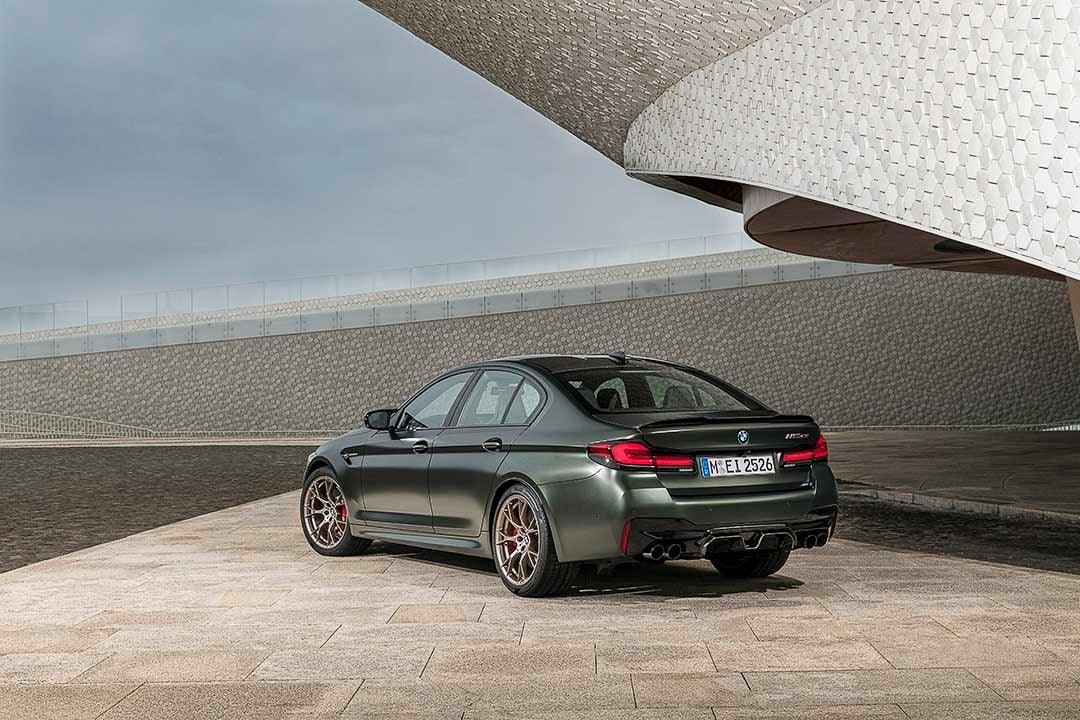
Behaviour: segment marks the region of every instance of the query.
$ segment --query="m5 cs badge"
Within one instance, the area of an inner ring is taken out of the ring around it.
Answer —
[[[785,439],[790,440],[801,440],[810,438],[810,433],[804,433],[798,432],[796,433],[788,433],[785,437]]]

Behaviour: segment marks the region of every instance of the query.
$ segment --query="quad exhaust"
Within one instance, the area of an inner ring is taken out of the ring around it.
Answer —
[[[802,548],[809,549],[826,546],[830,538],[829,530],[816,528],[796,531],[789,526],[763,525],[712,529],[704,534],[701,539],[694,542],[689,551],[692,557],[709,557],[711,548],[715,544],[714,553],[744,552],[765,549],[793,550]],[[685,542],[676,542],[655,537],[638,558],[657,563],[677,560],[685,556],[688,551]]]

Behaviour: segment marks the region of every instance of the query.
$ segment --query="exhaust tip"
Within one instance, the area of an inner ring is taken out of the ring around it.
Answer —
[[[666,559],[671,560],[676,560],[680,558],[683,551],[681,544],[673,543],[666,548],[665,555]]]
[[[827,543],[828,539],[827,533],[820,533],[817,537],[817,546],[823,546]]]
[[[817,543],[817,538],[813,535],[808,535],[804,541],[804,547],[808,549],[814,548]]]
[[[658,543],[653,545],[646,551],[645,556],[652,560],[659,561],[665,558],[665,549]]]

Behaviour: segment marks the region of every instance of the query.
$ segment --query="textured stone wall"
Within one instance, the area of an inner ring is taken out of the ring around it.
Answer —
[[[1074,2],[995,0],[861,0],[824,4],[754,43],[694,72],[665,92],[632,123],[625,146],[625,166],[629,172],[705,176],[775,189],[909,225],[1080,279],[1080,8]]]
[[[332,430],[356,426],[365,409],[396,404],[421,382],[446,368],[485,358],[527,353],[619,350],[689,363],[726,377],[780,410],[809,412],[826,424],[973,424],[1046,422],[1080,417],[1080,359],[1064,284],[1024,279],[908,270],[527,312],[7,363],[0,364],[0,408],[77,415],[162,429],[256,430],[261,429]]]

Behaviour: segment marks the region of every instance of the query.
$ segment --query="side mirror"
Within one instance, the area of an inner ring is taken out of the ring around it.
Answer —
[[[363,420],[364,426],[370,429],[378,431],[386,430],[390,429],[392,417],[398,411],[395,409],[380,409],[369,412],[365,415]]]

